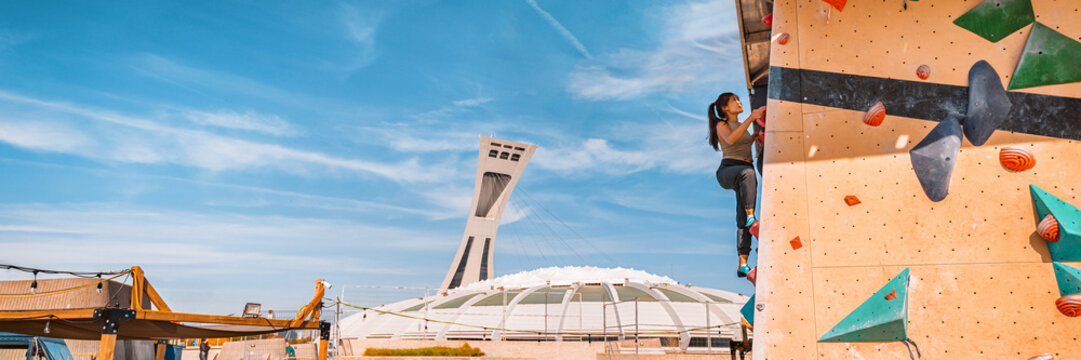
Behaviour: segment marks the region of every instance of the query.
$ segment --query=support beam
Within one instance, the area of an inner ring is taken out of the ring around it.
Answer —
[[[113,360],[115,349],[116,338],[116,334],[114,333],[112,334],[102,334],[99,345],[99,349],[96,360]]]
[[[142,301],[144,290],[145,279],[143,270],[138,266],[133,266],[131,271],[133,283],[131,289],[130,309],[136,310],[143,309],[142,305]]]
[[[163,340],[157,340],[156,343],[155,356],[155,360],[164,360],[165,358],[166,349],[167,343]]]
[[[318,360],[327,360],[328,352],[328,344],[330,336],[331,330],[329,322],[319,322],[320,335],[320,339],[318,351]]]

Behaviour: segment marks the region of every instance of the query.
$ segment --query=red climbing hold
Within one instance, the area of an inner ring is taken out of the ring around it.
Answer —
[[[749,231],[754,237],[758,238],[759,232],[759,226],[760,222],[756,220],[751,226],[749,230]]]
[[[844,7],[847,1],[848,0],[822,0],[825,2],[840,11],[843,11],[843,7]]]
[[[893,291],[885,296],[885,299],[888,301],[896,299],[896,290]]]
[[[1036,160],[1033,153],[1025,147],[1015,146],[1003,146],[1000,152],[1000,161],[1005,168],[1014,171],[1024,171],[1032,168],[1036,165]]]
[[[790,39],[790,35],[787,33],[783,33],[778,36],[777,41],[780,45],[784,45],[787,44]]]
[[[753,284],[751,285],[756,285],[756,279],[757,267],[755,267],[750,270],[746,276],[746,278]]]
[[[917,70],[917,75],[920,79],[925,80],[929,78],[931,69],[928,65],[920,65]]]
[[[772,27],[773,16],[772,12],[761,19],[763,23],[764,23],[768,26]]]
[[[844,197],[844,200],[848,206],[853,206],[861,203],[861,201],[856,196],[852,195],[848,195]]]
[[[1069,317],[1076,317],[1081,316],[1081,293],[1077,294],[1073,294],[1060,297],[1056,302],[1056,306],[1060,312]]]
[[[1050,214],[1049,214],[1043,218],[1037,226],[1037,233],[1045,240],[1051,242],[1057,242],[1059,239],[1059,226],[1057,220]]]
[[[799,237],[798,236],[789,242],[794,251],[802,247],[802,243]]]
[[[886,114],[884,105],[879,101],[869,109],[865,115],[863,120],[867,125],[879,127],[885,118]]]

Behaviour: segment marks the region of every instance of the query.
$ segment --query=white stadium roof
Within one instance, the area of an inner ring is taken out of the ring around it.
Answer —
[[[731,338],[740,321],[739,311],[749,297],[731,292],[680,284],[670,278],[632,269],[587,267],[550,267],[508,275],[475,283],[432,296],[406,300],[354,314],[341,321],[341,337],[346,338],[373,339],[496,340],[598,340],[604,338],[633,337],[636,329],[640,337],[679,338],[680,347],[686,348],[693,338]]]

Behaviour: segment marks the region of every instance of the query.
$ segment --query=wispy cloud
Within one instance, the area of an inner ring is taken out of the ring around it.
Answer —
[[[580,174],[600,171],[612,175],[622,175],[657,168],[680,173],[705,173],[716,163],[716,155],[710,152],[705,144],[706,124],[681,122],[675,123],[630,124],[626,123],[614,126],[608,132],[618,145],[607,139],[591,138],[572,143],[547,148],[537,152],[532,162],[538,167],[566,174]]]
[[[16,145],[34,149],[66,153],[102,160],[143,163],[169,163],[215,171],[267,168],[297,173],[317,168],[372,174],[399,182],[431,182],[445,179],[456,171],[455,169],[423,166],[416,157],[396,163],[389,163],[337,157],[314,151],[291,148],[279,145],[232,138],[201,131],[167,126],[146,118],[124,115],[108,111],[28,97],[0,90],[0,100],[36,107],[37,113],[17,115],[11,112],[0,116],[0,123],[8,127],[11,134],[25,133],[32,135],[27,137],[3,136],[0,140]],[[71,129],[73,125],[61,125],[37,120],[42,109],[62,117],[76,116],[99,122],[106,126],[81,128],[80,132],[97,132],[95,147],[72,145],[82,143]],[[45,139],[50,134],[68,134],[69,141],[56,141]]]
[[[191,110],[185,113],[184,117],[196,124],[232,129],[248,131],[278,136],[293,136],[297,135],[292,125],[278,115],[270,114],[262,114],[251,111],[238,112],[225,110],[221,110],[213,112],[208,112]]]
[[[492,101],[493,99],[489,97],[479,97],[475,98],[453,101],[454,106],[465,107],[470,107],[482,105]]]
[[[549,13],[540,7],[535,0],[525,0],[528,4],[567,40],[571,43],[578,52],[583,56],[587,58],[592,58],[592,56],[582,43],[578,40],[576,36],[567,29],[556,19]]]
[[[658,92],[677,93],[692,91],[715,86],[723,80],[740,79],[743,75],[739,47],[738,29],[734,22],[724,19],[733,19],[731,2],[719,0],[672,5],[660,12],[664,18],[658,32],[663,40],[657,48],[646,50],[625,48],[579,65],[571,74],[568,89],[574,96],[589,100],[630,99]]]
[[[340,13],[339,19],[346,32],[346,37],[356,45],[357,51],[353,58],[347,65],[348,70],[354,70],[371,64],[377,58],[376,43],[376,36],[379,24],[382,17],[382,12],[371,9],[359,9],[351,4],[344,3],[339,3]]]

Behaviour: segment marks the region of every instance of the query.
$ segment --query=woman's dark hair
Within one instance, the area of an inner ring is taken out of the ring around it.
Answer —
[[[721,94],[714,103],[710,104],[708,112],[709,126],[710,135],[709,136],[709,143],[715,150],[719,150],[719,141],[717,131],[716,129],[718,124],[722,119],[717,116],[717,111],[727,105],[732,98],[739,98],[733,93],[727,92]],[[724,121],[727,121],[727,114],[723,114],[726,116]]]

